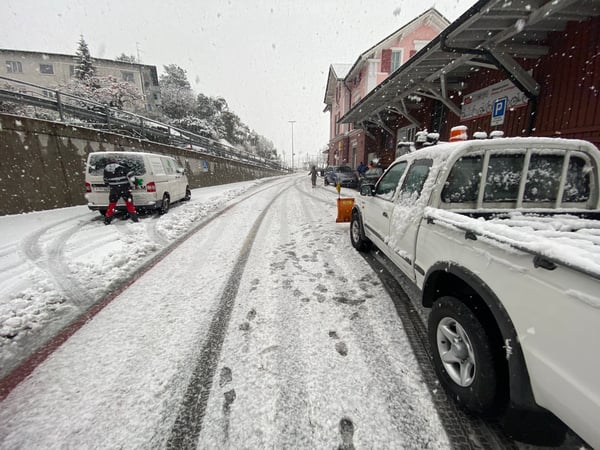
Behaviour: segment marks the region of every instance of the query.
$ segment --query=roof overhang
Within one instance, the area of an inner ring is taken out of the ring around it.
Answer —
[[[539,92],[539,85],[528,72],[524,70],[514,58],[537,58],[547,54],[546,39],[549,33],[564,30],[568,21],[582,21],[600,15],[600,2],[596,0],[513,0],[509,2],[502,0],[480,0],[432,41],[373,90],[343,116],[340,122],[361,124],[381,122],[381,113],[387,112],[402,115],[412,122],[418,124],[410,114],[411,106],[423,96],[440,100],[453,113],[460,115],[460,108],[450,98],[448,93],[462,88],[466,79],[478,68],[483,67],[503,70],[509,79],[530,98],[535,98]]]

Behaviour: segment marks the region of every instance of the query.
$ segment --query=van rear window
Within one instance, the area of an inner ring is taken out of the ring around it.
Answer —
[[[132,154],[114,153],[98,153],[90,155],[88,167],[88,174],[102,177],[105,166],[114,160],[114,161],[127,167],[137,176],[142,175],[146,172],[142,156]]]

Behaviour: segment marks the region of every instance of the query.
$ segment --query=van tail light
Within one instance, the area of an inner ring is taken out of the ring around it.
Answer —
[[[148,184],[147,182],[146,188],[147,192],[156,192],[156,187],[154,182],[149,182]]]
[[[92,192],[91,185],[90,183],[86,182],[85,183],[85,190],[87,193],[91,193]]]

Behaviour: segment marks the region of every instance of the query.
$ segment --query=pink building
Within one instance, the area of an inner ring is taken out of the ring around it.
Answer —
[[[381,165],[386,166],[394,159],[396,142],[383,120],[370,120],[355,128],[351,124],[339,124],[339,119],[372,90],[409,59],[424,47],[444,29],[450,24],[436,9],[431,8],[360,55],[354,64],[334,64],[330,66],[324,101],[326,105],[325,112],[330,112],[330,138],[328,148],[328,165],[347,164],[354,168],[362,161],[366,163],[374,159],[379,159]]]

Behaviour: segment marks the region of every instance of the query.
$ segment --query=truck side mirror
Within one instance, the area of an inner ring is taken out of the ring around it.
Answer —
[[[372,196],[374,195],[375,185],[371,184],[362,184],[360,190],[360,194],[363,196]]]

